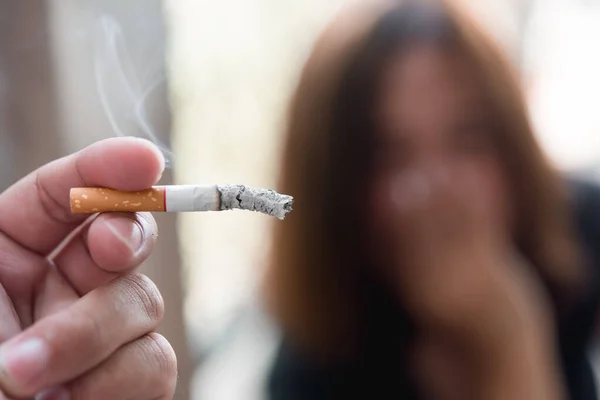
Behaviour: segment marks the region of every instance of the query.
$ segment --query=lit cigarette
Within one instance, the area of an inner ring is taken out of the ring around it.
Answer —
[[[282,219],[292,210],[293,197],[286,195],[280,194],[272,190],[248,187],[241,185],[173,185],[169,186],[156,186],[145,190],[132,192],[119,191],[106,188],[88,187],[72,188],[70,192],[70,199],[72,214],[90,214],[106,212],[190,212],[221,211],[235,209],[254,211]]]

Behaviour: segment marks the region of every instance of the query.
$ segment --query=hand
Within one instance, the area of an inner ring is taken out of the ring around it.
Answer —
[[[391,209],[393,234],[399,244],[395,257],[397,290],[401,300],[413,317],[421,334],[415,357],[436,371],[427,377],[439,382],[440,370],[445,370],[444,376],[455,376],[447,390],[462,398],[466,398],[460,387],[467,388],[484,393],[486,398],[554,398],[560,394],[554,349],[552,317],[545,293],[529,267],[512,246],[506,214],[502,212],[502,196],[476,171],[459,171],[430,167],[404,173],[391,184]],[[474,377],[482,384],[473,385]]]
[[[482,322],[492,322],[491,318],[512,318],[511,325],[543,320],[549,318],[546,301],[540,287],[530,274],[530,269],[520,257],[513,246],[501,193],[497,193],[476,171],[452,171],[438,165],[407,172],[398,177],[391,185],[391,210],[393,235],[398,244],[395,261],[399,293],[407,304],[419,311],[415,315],[424,323],[440,324],[448,328],[461,329],[477,325],[477,333],[486,334],[480,330]]]
[[[0,195],[0,380],[0,396],[32,397],[44,390],[40,398],[68,399],[167,399],[173,396],[176,377],[176,360],[172,348],[164,338],[153,332],[162,318],[163,304],[159,291],[148,278],[134,272],[134,268],[147,258],[156,240],[157,228],[150,214],[104,214],[88,220],[70,213],[69,188],[80,186],[103,186],[123,190],[141,190],[156,183],[164,167],[164,160],[157,149],[146,141],[130,138],[120,138],[99,142],[75,154],[50,163],[31,174]],[[57,248],[71,234],[67,246]]]

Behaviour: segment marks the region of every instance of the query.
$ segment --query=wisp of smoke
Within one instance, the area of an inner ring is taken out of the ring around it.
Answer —
[[[173,160],[173,154],[166,145],[162,143],[149,121],[147,110],[148,99],[165,83],[165,76],[163,71],[148,84],[143,85],[139,80],[133,63],[121,28],[117,20],[109,15],[102,15],[97,20],[98,33],[93,63],[97,91],[104,111],[116,136],[141,136],[150,140],[158,146],[165,156],[167,168],[171,168]]]

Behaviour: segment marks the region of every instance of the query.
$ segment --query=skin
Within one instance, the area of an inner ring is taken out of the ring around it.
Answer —
[[[82,226],[85,217],[70,215],[68,192],[71,187],[92,185],[124,190],[140,190],[157,183],[164,167],[164,159],[158,150],[147,141],[130,138],[119,138],[99,142],[79,152],[44,166],[23,179],[0,195],[0,263],[0,398],[31,398],[38,394],[40,399],[171,399],[174,393],[177,373],[176,357],[168,341],[154,331],[162,319],[164,307],[162,298],[156,286],[146,277],[134,271],[148,256],[157,240],[157,226],[149,214],[109,214],[101,215]],[[47,257],[70,234],[77,230],[67,246]]]
[[[551,323],[552,314],[536,280],[527,274],[524,261],[511,244],[511,215],[510,190],[501,159],[493,143],[493,125],[486,111],[486,98],[475,72],[462,58],[427,45],[418,45],[407,52],[392,59],[382,75],[377,113],[379,147],[372,179],[373,193],[371,216],[374,245],[387,258],[378,264],[393,266],[383,272],[397,294],[399,300],[415,318],[420,335],[413,349],[413,365],[417,379],[432,398],[449,399],[474,398],[501,399],[507,398],[560,399],[564,393],[557,371],[559,364],[554,350]]]

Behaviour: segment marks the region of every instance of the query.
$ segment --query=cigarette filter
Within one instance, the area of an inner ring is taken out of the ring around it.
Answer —
[[[129,192],[97,187],[88,187],[72,188],[70,192],[71,211],[75,214],[90,214],[106,212],[190,212],[221,211],[235,209],[254,211],[282,219],[292,210],[293,197],[281,194],[269,189],[254,188],[241,185],[171,185],[169,186],[156,186],[141,191]]]

